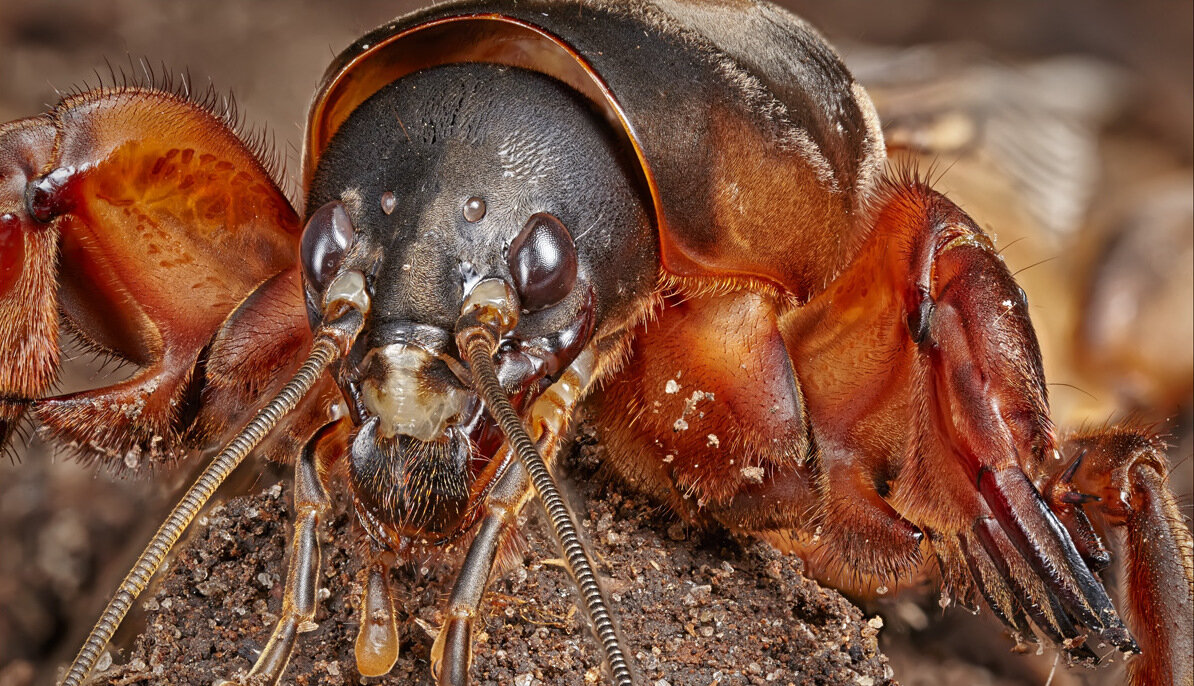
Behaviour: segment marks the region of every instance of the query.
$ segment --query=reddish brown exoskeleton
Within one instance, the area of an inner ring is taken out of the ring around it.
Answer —
[[[802,554],[828,555],[842,585],[892,587],[933,570],[959,602],[986,603],[1019,634],[1037,630],[1078,657],[1093,658],[1086,633],[1129,653],[1135,683],[1190,683],[1191,540],[1165,485],[1166,465],[1156,437],[1124,429],[1057,440],[1049,418],[1040,358],[1023,295],[985,235],[967,215],[912,173],[885,173],[883,137],[868,97],[814,31],[771,5],[631,2],[495,4],[472,2],[438,7],[397,21],[360,39],[334,62],[311,107],[304,161],[305,222],[300,220],[256,157],[210,112],[171,93],[139,88],[94,91],[66,99],[49,114],[0,128],[0,351],[0,410],[5,430],[30,413],[58,438],[105,457],[157,462],[210,444],[228,444],[150,545],[66,680],[77,684],[162,556],[221,478],[253,447],[295,464],[296,522],[283,614],[253,673],[275,682],[314,611],[319,527],[332,487],[346,488],[375,554],[366,570],[357,658],[362,675],[387,673],[399,648],[387,580],[392,559],[476,531],[434,652],[441,682],[467,681],[471,629],[498,547],[535,486],[545,498],[618,683],[632,679],[563,511],[551,507],[550,476],[535,455],[554,458],[580,400],[589,396],[614,471],[693,521],[763,536]],[[52,397],[60,311],[85,340],[143,366],[132,380],[93,391]],[[1131,631],[1121,621],[1096,572],[1111,561],[1102,539],[1112,526],[1124,530]]]

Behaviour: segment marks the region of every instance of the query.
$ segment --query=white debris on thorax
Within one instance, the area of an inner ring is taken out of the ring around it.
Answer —
[[[679,418],[677,418],[673,425],[673,430],[677,432],[686,430],[690,427],[686,417],[695,412],[697,404],[703,401],[713,401],[716,396],[712,393],[697,390],[692,392],[691,396],[685,400],[685,405]],[[665,393],[670,385],[665,386]],[[703,416],[703,412],[698,413]]]
[[[746,482],[757,484],[761,484],[764,482],[765,472],[764,468],[760,466],[743,466],[740,471],[741,475]]]

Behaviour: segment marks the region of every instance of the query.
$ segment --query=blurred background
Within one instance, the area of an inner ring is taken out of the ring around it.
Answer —
[[[1185,514],[1190,513],[1194,352],[1194,57],[1191,45],[1194,5],[1187,0],[1010,0],[911,0],[893,3],[841,0],[831,3],[783,2],[822,30],[874,96],[890,143],[933,169],[939,184],[992,234],[1026,290],[1044,353],[1055,417],[1062,429],[1129,421],[1154,427],[1169,438]],[[422,3],[403,1],[312,2],[215,0],[207,3],[112,0],[104,2],[0,3],[0,122],[37,114],[59,99],[57,92],[100,81],[110,70],[140,70],[143,57],[157,74],[189,72],[193,85],[233,93],[250,131],[265,130],[294,172],[308,99],[331,57],[362,32]],[[181,474],[122,479],[61,457],[33,436],[15,463],[0,462],[0,686],[49,683],[57,666],[68,660],[116,582],[155,526]],[[1009,643],[992,622],[953,611],[940,618],[933,599],[888,601],[882,644],[903,684],[1045,684],[1053,656],[1008,659]],[[1113,670],[1092,674],[1057,672],[1052,684],[1118,683]],[[69,364],[68,383],[94,384],[101,374],[86,356]]]

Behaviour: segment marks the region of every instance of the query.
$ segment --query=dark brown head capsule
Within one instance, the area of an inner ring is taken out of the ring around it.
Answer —
[[[463,527],[467,501],[494,450],[491,422],[471,389],[452,334],[466,297],[481,283],[507,283],[524,313],[503,337],[495,357],[501,381],[524,407],[588,345],[599,320],[624,321],[651,292],[658,266],[658,243],[637,169],[628,163],[621,136],[572,88],[540,73],[489,64],[445,64],[397,78],[358,105],[323,151],[308,190],[308,206],[313,208],[304,237],[304,270],[312,298],[334,270],[358,270],[367,276],[371,306],[362,334],[340,377],[348,396],[359,399],[359,427],[350,448],[349,471],[363,522],[379,541],[394,543],[401,537],[440,539]],[[575,241],[568,227],[592,228],[582,241]]]
[[[757,280],[805,298],[839,270],[864,229],[861,218],[883,158],[882,137],[868,99],[819,36],[792,16],[766,3],[734,7],[735,27],[769,36],[770,48],[761,54],[725,34],[724,9],[691,2],[675,17],[657,6],[662,23],[649,25],[610,4],[585,5],[586,21],[573,21],[568,2],[483,0],[441,4],[376,30],[346,50],[330,68],[312,106],[304,155],[308,208],[342,202],[356,233],[346,268],[366,273],[373,309],[343,381],[362,395],[363,423],[376,417],[375,440],[353,443],[362,468],[381,458],[395,470],[418,455],[459,471],[466,440],[485,445],[486,422],[473,395],[456,379],[464,372],[450,333],[471,287],[485,279],[505,279],[517,293],[523,314],[496,351],[503,383],[525,405],[600,332],[612,333],[639,313],[661,275]],[[394,499],[364,495],[371,518],[409,533]],[[451,450],[413,450],[412,445],[443,441]],[[775,93],[777,103],[762,103],[750,93]],[[375,489],[378,479],[360,478],[357,489]],[[669,64],[669,78],[659,79],[658,64]]]
[[[885,155],[881,130],[870,99],[815,30],[784,10],[767,3],[641,3],[641,12],[629,12],[619,3],[548,0],[448,2],[408,16],[362,37],[332,64],[310,110],[303,172],[309,181],[329,144],[354,109],[388,84],[424,66],[480,62],[533,70],[567,86],[604,120],[632,180],[646,193],[658,232],[659,268],[681,277],[743,278],[768,282],[803,299],[838,272],[866,229],[867,204],[876,188]],[[465,189],[463,199],[484,192],[489,214],[498,210],[488,188]],[[557,214],[579,237],[591,226]],[[604,242],[600,226],[586,240]],[[667,78],[660,78],[660,64],[668,65]]]

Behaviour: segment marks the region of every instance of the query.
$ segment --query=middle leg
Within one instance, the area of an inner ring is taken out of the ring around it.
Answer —
[[[815,577],[859,593],[895,583],[895,576],[919,565],[921,532],[897,514],[877,491],[872,474],[881,472],[882,442],[842,443],[817,434],[809,422],[803,377],[799,380],[783,329],[785,320],[775,302],[764,294],[742,291],[727,293],[680,293],[670,296],[656,319],[638,330],[628,366],[606,385],[593,407],[609,456],[607,465],[625,481],[664,502],[690,523],[716,523],[738,532],[760,534],[782,549],[802,554]],[[865,413],[857,412],[859,422],[867,424]]]
[[[792,488],[810,494],[809,474],[804,467],[808,444],[802,394],[778,328],[776,303],[763,294],[742,291],[718,294],[680,293],[669,295],[657,317],[637,329],[628,364],[608,382],[590,405],[609,456],[607,466],[632,486],[661,501],[690,523],[717,521],[733,529],[746,530],[790,526],[809,515],[807,499],[784,497],[772,487],[779,481],[789,481]]]

